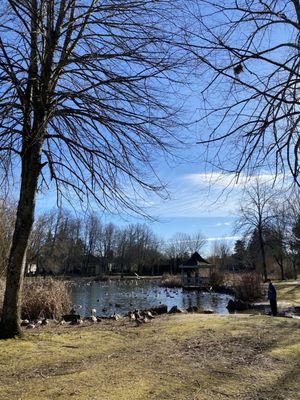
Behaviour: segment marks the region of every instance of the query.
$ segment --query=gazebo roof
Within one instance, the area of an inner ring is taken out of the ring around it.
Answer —
[[[194,252],[196,253],[193,253],[189,260],[186,263],[181,265],[180,268],[193,269],[204,267],[209,267],[213,265],[211,264],[203,258],[202,258],[198,252]]]

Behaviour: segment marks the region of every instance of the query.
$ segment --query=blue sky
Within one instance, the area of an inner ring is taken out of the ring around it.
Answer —
[[[233,233],[234,224],[243,187],[246,180],[246,176],[241,176],[240,182],[236,183],[235,175],[224,174],[216,170],[212,173],[210,168],[205,161],[203,150],[197,142],[199,138],[199,131],[208,127],[194,124],[189,133],[188,143],[175,150],[175,157],[165,157],[159,154],[154,159],[154,168],[160,178],[167,186],[167,199],[150,193],[143,201],[145,212],[154,219],[148,220],[129,212],[121,214],[105,213],[92,203],[93,208],[105,222],[112,222],[119,226],[124,226],[129,223],[144,222],[149,225],[156,235],[166,240],[170,239],[173,235],[179,232],[192,234],[200,231],[208,240],[204,251],[207,255],[214,240],[226,240],[231,246],[239,236]],[[37,205],[37,214],[46,211],[56,206],[56,192],[52,189],[39,193]],[[190,113],[186,115],[192,119],[192,112],[197,115],[197,107],[199,103],[198,97],[194,95],[189,97],[186,106]],[[72,201],[74,210],[80,213],[80,206],[75,197]],[[72,210],[69,204],[65,203],[64,207]]]
[[[181,165],[161,166],[161,175],[168,180],[169,199],[164,200],[153,195],[147,199],[148,204],[147,211],[154,219],[150,221],[145,220],[141,217],[130,214],[114,215],[98,211],[104,222],[112,222],[120,226],[135,222],[146,222],[157,235],[166,240],[172,237],[177,232],[189,233],[191,234],[200,231],[209,239],[203,253],[208,254],[214,240],[226,240],[231,246],[239,236],[233,233],[234,224],[243,187],[247,179],[242,175],[238,183],[234,183],[234,175],[224,175],[220,173],[195,172],[204,170],[204,165],[187,164]],[[38,198],[38,213],[48,210],[55,206],[55,192],[47,191],[44,195],[40,194]]]
[[[96,204],[92,203],[93,211],[97,212],[104,222],[112,222],[119,226],[124,226],[129,223],[144,222],[148,224],[157,235],[163,239],[168,240],[175,234],[179,232],[192,234],[200,231],[207,239],[207,244],[202,254],[208,255],[215,240],[226,240],[231,247],[241,234],[233,233],[244,186],[257,177],[248,177],[242,173],[237,181],[234,173],[224,173],[217,169],[210,166],[206,161],[204,150],[197,142],[202,132],[210,129],[203,123],[199,123],[192,126],[187,144],[175,150],[175,157],[166,158],[158,154],[154,159],[154,167],[157,174],[167,186],[168,195],[163,198],[151,193],[140,201],[148,215],[152,217],[152,220],[146,220],[141,217],[130,212],[119,214],[117,209],[115,214],[102,212]],[[38,194],[37,214],[55,207],[56,203],[56,192],[51,189]],[[192,111],[195,115],[193,119],[197,119],[197,109],[200,99],[194,93],[189,98],[186,106],[192,119]],[[274,175],[268,172],[256,171],[263,181],[274,182]],[[72,201],[73,210],[69,204],[65,203],[64,207],[79,213],[81,208],[76,197]],[[226,158],[231,157],[227,153]],[[132,190],[128,188],[128,193]]]
[[[214,242],[224,240],[232,247],[241,234],[234,233],[234,227],[244,187],[254,181],[258,176],[248,177],[242,174],[237,182],[234,174],[224,174],[220,172],[209,173],[205,171],[205,164],[200,162],[196,163],[184,163],[171,165],[161,162],[160,174],[168,183],[169,198],[165,200],[153,195],[147,197],[147,212],[154,220],[146,220],[139,216],[128,213],[120,215],[116,214],[104,213],[95,207],[94,211],[98,212],[105,223],[112,222],[119,226],[125,226],[129,223],[146,222],[158,236],[166,240],[171,239],[174,234],[180,232],[193,234],[200,231],[207,239],[207,243],[201,254],[209,255]],[[39,193],[37,212],[41,213],[55,207],[55,191],[48,191],[43,194]],[[259,179],[265,182],[274,182],[274,175],[260,172]],[[193,149],[196,155],[198,150],[196,145]],[[79,206],[74,203],[74,207],[79,210]],[[71,208],[66,203],[65,208]]]

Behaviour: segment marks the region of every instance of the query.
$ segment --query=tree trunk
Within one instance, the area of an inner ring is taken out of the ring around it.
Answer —
[[[265,248],[263,236],[261,231],[259,228],[259,237],[260,247],[262,259],[262,264],[264,280],[266,281],[268,279],[267,268],[266,261]]]
[[[281,275],[281,279],[282,281],[285,280],[284,269],[283,262],[281,265],[280,263]]]
[[[284,264],[283,257],[278,257],[274,256],[274,259],[278,265],[280,269],[281,279],[282,281],[285,280],[284,268]]]
[[[41,147],[39,143],[34,142],[29,145],[27,141],[27,145],[23,147],[21,185],[14,232],[8,263],[5,293],[0,328],[0,338],[11,338],[22,335],[20,326],[22,289],[27,250],[29,238],[34,220],[35,200],[37,190],[38,180],[41,168],[40,159]]]
[[[282,258],[281,257],[280,262],[279,266],[280,264],[281,275],[281,279],[282,281],[285,280],[284,267],[284,263]]]
[[[298,276],[297,269],[297,265],[296,260],[292,260],[293,268],[294,275],[294,279],[296,279],[297,281]]]

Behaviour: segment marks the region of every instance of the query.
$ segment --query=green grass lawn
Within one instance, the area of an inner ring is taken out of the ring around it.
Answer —
[[[219,315],[182,314],[157,318],[150,323],[137,328],[127,321],[120,321],[112,323],[104,322],[91,326],[63,326],[40,328],[34,331],[26,331],[24,339],[0,341],[0,399],[11,400],[17,399],[28,400],[59,399],[98,400],[173,399],[198,400],[202,399],[213,400],[223,399],[266,400],[300,400],[300,321],[295,319],[242,315],[223,316]]]

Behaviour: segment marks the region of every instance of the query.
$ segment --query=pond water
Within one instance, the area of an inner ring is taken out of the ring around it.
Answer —
[[[196,306],[204,310],[212,310],[217,313],[228,313],[226,306],[231,297],[230,295],[214,293],[207,293],[196,291],[184,291],[180,288],[173,289],[160,287],[158,282],[148,280],[134,280],[122,281],[113,280],[105,282],[80,282],[72,285],[71,292],[73,301],[75,305],[79,306],[78,311],[81,315],[86,316],[91,315],[91,309],[95,308],[97,310],[96,315],[109,316],[115,313],[123,315],[131,310],[138,309],[145,309],[164,304],[168,305],[168,309],[175,305],[180,308],[185,309],[191,306]]]

